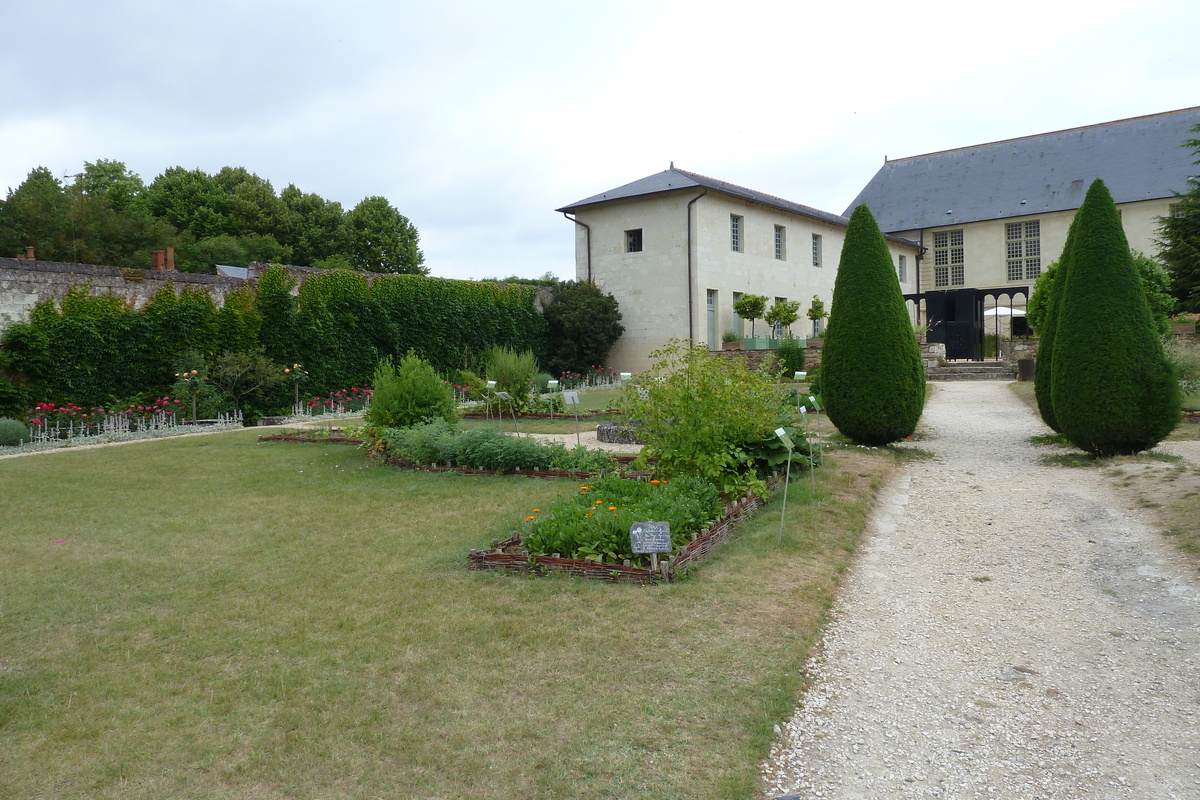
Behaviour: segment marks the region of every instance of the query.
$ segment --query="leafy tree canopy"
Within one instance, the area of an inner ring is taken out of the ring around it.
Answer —
[[[1171,277],[1171,290],[1181,310],[1189,312],[1200,312],[1200,180],[1192,180],[1187,193],[1178,196],[1178,201],[1168,216],[1160,219],[1159,257],[1164,264]],[[1189,148],[1199,157],[1193,163],[1200,165],[1200,138],[1192,138],[1185,141],[1182,146]],[[1200,133],[1200,124],[1191,128],[1193,132]]]

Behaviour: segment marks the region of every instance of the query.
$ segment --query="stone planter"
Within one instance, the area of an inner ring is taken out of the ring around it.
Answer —
[[[722,350],[730,351],[737,350],[742,350],[744,347],[744,342],[740,339],[735,341],[726,341],[722,342]]]

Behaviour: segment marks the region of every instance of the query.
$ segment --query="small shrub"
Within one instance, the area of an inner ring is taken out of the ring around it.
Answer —
[[[21,387],[4,378],[0,378],[0,415],[12,417],[22,416],[30,404],[28,393]]]
[[[31,436],[29,428],[26,424],[15,419],[5,417],[0,419],[0,446],[10,447],[20,445],[31,441]]]
[[[798,339],[789,336],[781,341],[777,352],[780,372],[784,379],[790,380],[796,371],[804,371],[804,351],[801,347]]]
[[[371,405],[365,416],[370,424],[385,428],[407,427],[435,418],[454,420],[456,416],[456,402],[452,388],[439,377],[431,365],[410,350],[397,368],[388,357],[377,365],[372,384]]]
[[[488,379],[496,382],[495,390],[508,392],[511,396],[514,409],[519,413],[528,405],[530,392],[534,385],[534,380],[539,370],[533,352],[528,350],[519,353],[507,347],[493,347],[488,349],[485,358],[485,371]]]

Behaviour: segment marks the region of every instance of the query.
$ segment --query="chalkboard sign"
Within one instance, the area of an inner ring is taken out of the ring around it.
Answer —
[[[630,529],[631,549],[634,554],[659,553],[671,552],[672,548],[669,522],[648,521],[634,523]]]

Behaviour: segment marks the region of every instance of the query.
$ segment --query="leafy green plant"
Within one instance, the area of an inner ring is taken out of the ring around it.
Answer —
[[[748,444],[766,439],[781,420],[786,420],[790,412],[773,382],[765,375],[749,370],[741,361],[711,357],[705,347],[692,347],[680,340],[675,340],[653,354],[653,367],[635,377],[622,396],[621,407],[628,418],[642,421],[641,437],[645,445],[639,458],[643,464],[649,457],[658,457],[658,468],[667,478],[693,474],[733,492],[755,471],[754,457],[747,451]]]
[[[28,392],[23,388],[0,376],[0,415],[16,418],[23,415],[29,404]]]
[[[673,546],[678,547],[686,543],[690,534],[703,530],[719,518],[722,504],[720,492],[711,483],[696,477],[683,477],[672,480],[634,480],[612,475],[581,485],[578,494],[558,502],[544,510],[535,509],[519,530],[525,547],[537,555],[559,554],[579,558],[589,557],[609,563],[619,563],[625,559],[635,563],[645,563],[647,556],[631,553],[629,529],[635,522],[651,520],[669,522]]]
[[[741,319],[750,321],[752,328],[752,337],[754,334],[754,324],[755,320],[764,316],[768,298],[762,295],[746,293],[733,303],[734,310]]]
[[[795,372],[804,370],[804,351],[800,344],[799,340],[794,337],[789,336],[781,340],[777,353],[780,374],[785,379],[791,379]]]
[[[740,337],[731,329],[725,330],[722,334],[722,342],[733,342],[740,341]]]
[[[513,408],[519,413],[527,407],[530,393],[534,386],[535,377],[538,373],[538,366],[532,350],[519,352],[504,346],[490,347],[485,354],[485,372],[488,379],[496,382],[496,391],[504,391],[509,393],[512,399]]]
[[[768,324],[786,330],[798,319],[799,301],[781,301],[777,300],[765,314],[764,319]]]
[[[28,425],[18,420],[6,417],[0,417],[0,446],[17,446],[31,441],[31,434]]]
[[[372,382],[371,404],[365,415],[368,423],[384,428],[408,427],[433,418],[452,420],[457,416],[456,403],[452,388],[438,376],[431,365],[410,351],[397,367],[388,356],[377,365]]]

